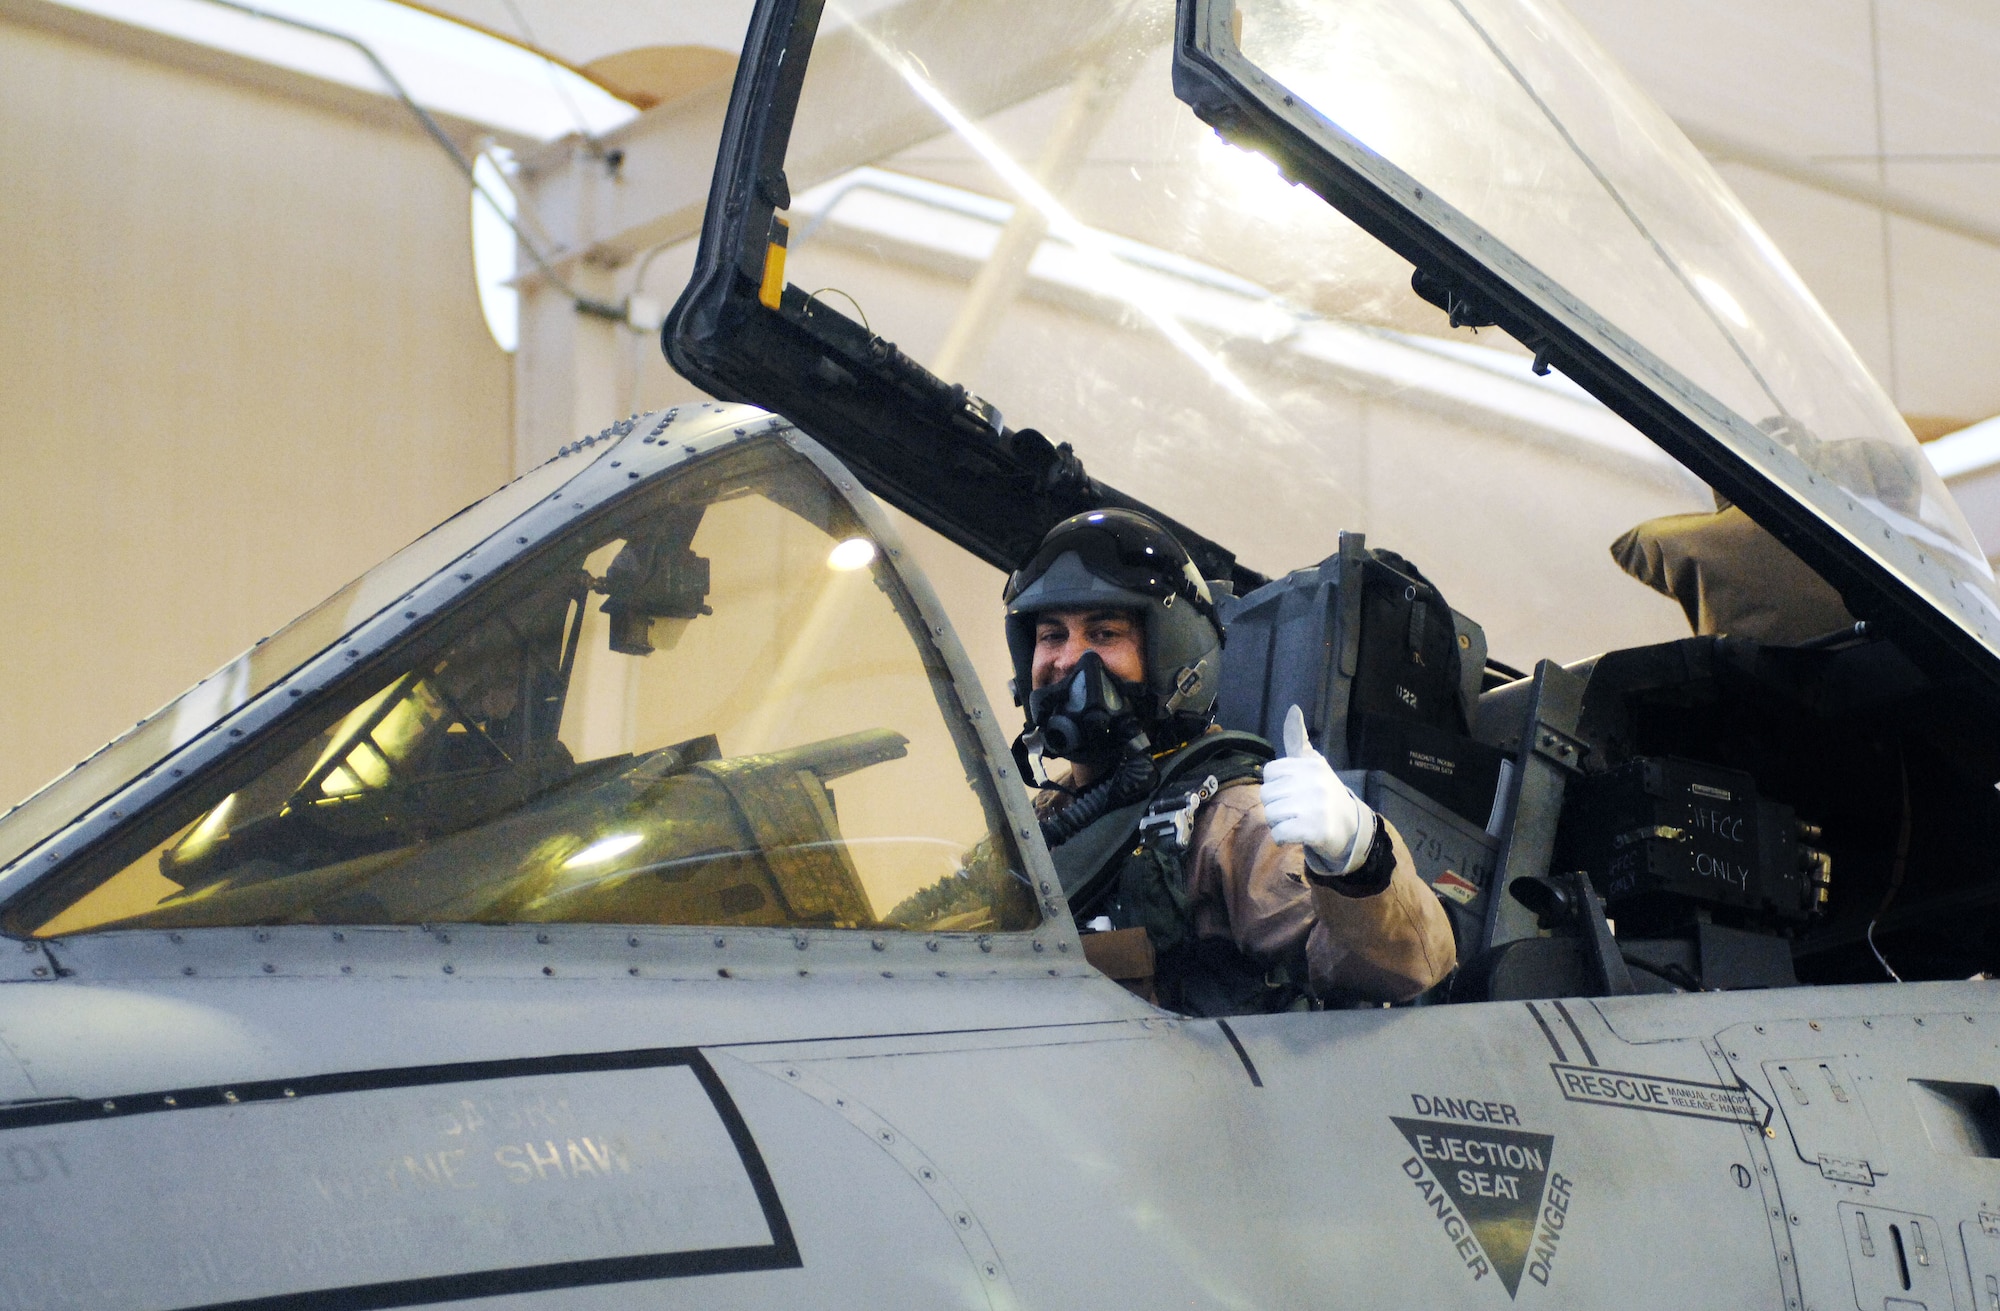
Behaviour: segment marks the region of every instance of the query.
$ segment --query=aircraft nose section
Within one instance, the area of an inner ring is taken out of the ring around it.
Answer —
[[[4,1029],[0,1027],[0,1106],[35,1099],[37,1094],[24,1066],[9,1049],[4,1040]],[[5,992],[0,992],[0,1005],[4,1005]]]
[[[36,998],[44,996],[51,990],[26,985],[52,981],[57,973],[55,965],[40,942],[0,939],[0,1106],[50,1095],[37,1089],[22,1059],[9,1040],[9,1019],[22,1012],[22,1003],[32,1006]]]
[[[273,1065],[272,1043],[260,1041],[252,1028],[223,1012],[183,1000],[122,989],[0,983],[0,1109],[8,1102],[70,1098],[91,1098],[153,1088],[189,1087],[213,1082],[219,1070],[241,1077]]]

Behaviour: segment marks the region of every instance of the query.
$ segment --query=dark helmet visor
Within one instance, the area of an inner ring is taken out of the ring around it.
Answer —
[[[1156,597],[1180,596],[1213,622],[1213,604],[1190,576],[1188,554],[1163,529],[1132,512],[1112,509],[1085,512],[1062,522],[1048,534],[1034,556],[1010,576],[1002,601],[1009,604],[1047,571],[1060,556],[1074,551],[1091,574],[1117,586]]]

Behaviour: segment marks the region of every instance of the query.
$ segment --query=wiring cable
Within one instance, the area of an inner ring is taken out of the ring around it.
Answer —
[[[541,274],[559,291],[570,299],[578,312],[622,322],[627,318],[626,308],[580,294],[559,274],[534,240],[478,179],[472,163],[431,114],[415,100],[372,47],[353,35],[234,0],[204,0],[208,4],[340,42],[359,52],[382,79],[394,95],[416,118],[433,141],[443,149],[474,191],[484,199],[514,234]]]
[[[595,158],[608,164],[615,170],[622,162],[622,153],[608,152],[592,131],[581,110],[556,73],[554,63],[543,58],[542,65],[554,92],[564,105],[576,127],[578,133]],[[529,49],[539,53],[542,47],[525,15],[514,0],[503,0],[504,5],[513,19]]]
[[[642,325],[631,320],[631,308],[645,291],[645,280],[655,258],[665,251],[688,241],[687,237],[676,237],[647,247],[636,259],[630,287],[625,302],[628,309],[626,326],[631,330],[630,379],[627,410],[632,413],[640,413],[640,397],[646,359],[645,345],[658,332],[659,324]]]
[[[1892,981],[1903,983],[1903,978],[1889,963],[1874,939],[1876,926],[1893,902],[1905,879],[1912,832],[1911,804],[1906,760],[1899,745],[1898,762],[1902,802],[1896,849],[1889,888],[1866,928],[1864,936],[1879,965]]]

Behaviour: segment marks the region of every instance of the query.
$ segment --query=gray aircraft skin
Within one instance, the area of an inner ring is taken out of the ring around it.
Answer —
[[[1546,935],[1502,887],[1548,874],[1565,791],[1615,751],[1588,714],[1613,658],[1487,680],[1473,719],[1508,760],[1481,856],[1422,856],[1425,874],[1480,886],[1459,945],[1468,967],[1527,942],[1561,946],[1567,987],[1491,981],[1487,1000],[1200,1019],[1158,1010],[1094,969],[1009,754],[1016,713],[990,705],[936,595],[872,491],[992,562],[1079,504],[1131,502],[1071,467],[1005,482],[1049,454],[983,406],[769,281],[767,238],[818,4],[767,0],[751,25],[695,280],[668,327],[671,356],[718,395],[756,396],[637,416],[585,440],[436,529],[0,819],[0,1309],[765,1306],[1618,1306],[2000,1310],[2000,997],[1973,974],[1992,967],[1999,675],[1991,576],[1907,435],[1868,425],[1871,384],[1807,360],[1796,336],[1736,351],[1768,393],[1837,385],[1863,400],[1771,406],[1892,452],[1854,462],[1736,407],[1671,348],[1554,278],[1245,59],[1223,0],[1184,4],[1173,29],[1176,89],[1206,120],[1253,143],[1428,273],[1457,321],[1501,324],[1793,547],[1870,626],[1840,642],[1764,647],[1690,638],[1672,659],[1752,670],[1747,687],[1672,745],[1706,760],[1813,757],[1791,802],[1824,826],[1836,873],[1825,914],[1742,936],[1783,943],[1805,986],[1706,991],[1685,969],[1631,967],[1592,895]],[[1565,19],[1471,0],[1440,5],[1494,54]],[[1811,734],[1758,716],[1784,686],[1811,703]],[[1922,983],[1876,983],[1875,929]],[[1700,207],[1669,187],[1633,211]],[[1216,578],[1230,577],[1227,551],[1195,539]],[[1844,829],[1840,801],[1890,818]],[[1351,6],[1395,33],[1400,7]],[[1526,70],[1546,107],[1560,85]]]

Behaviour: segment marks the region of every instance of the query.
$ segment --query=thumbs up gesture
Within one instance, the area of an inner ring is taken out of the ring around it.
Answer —
[[[1349,874],[1365,861],[1374,835],[1373,812],[1351,792],[1309,742],[1302,711],[1294,704],[1288,711],[1284,727],[1284,756],[1265,765],[1260,795],[1273,840],[1281,844],[1302,843],[1313,871],[1323,875]]]

